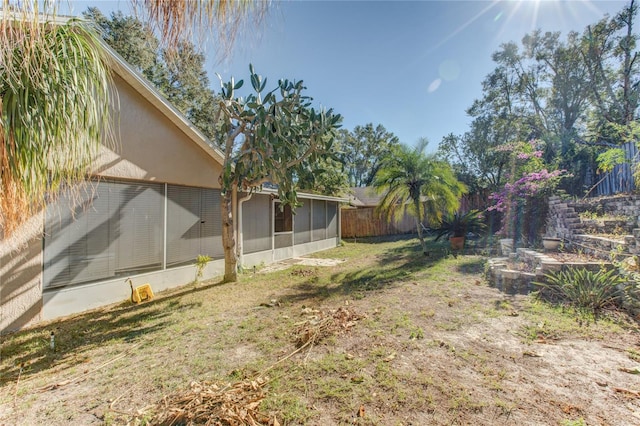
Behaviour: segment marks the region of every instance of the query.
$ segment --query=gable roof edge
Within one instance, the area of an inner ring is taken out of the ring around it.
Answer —
[[[224,163],[224,156],[220,150],[216,148],[202,132],[198,129],[150,83],[147,79],[134,69],[112,48],[106,42],[102,42],[103,46],[107,52],[110,60],[109,66],[117,74],[137,91],[141,95],[169,119],[175,125],[202,149],[222,166]]]

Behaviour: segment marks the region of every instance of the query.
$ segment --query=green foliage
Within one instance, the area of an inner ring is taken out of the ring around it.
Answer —
[[[206,255],[198,255],[196,259],[195,266],[196,264],[196,271],[195,282],[197,283],[202,277],[204,269],[208,263],[212,260],[210,256]]]
[[[406,212],[415,218],[419,237],[424,252],[427,252],[421,229],[420,223],[425,219],[433,223],[438,223],[444,214],[452,213],[458,210],[460,196],[466,191],[466,187],[456,179],[453,171],[448,163],[439,160],[433,155],[424,154],[427,142],[424,138],[414,149],[402,145],[398,146],[389,157],[385,159],[373,180],[373,186],[384,195],[378,207],[379,211],[385,214],[388,220],[400,220]]]
[[[279,80],[274,90],[266,91],[267,79],[255,73],[254,68],[249,65],[251,90],[246,97],[236,97],[236,91],[244,85],[244,80],[221,82],[221,97],[219,111],[224,157],[220,181],[222,193],[223,246],[225,250],[225,282],[237,281],[234,225],[230,222],[233,215],[233,194],[235,190],[250,193],[265,184],[277,185],[278,197],[282,205],[298,206],[297,196],[298,178],[311,169],[315,170],[332,149],[342,117],[331,110],[318,110],[312,107],[311,98],[303,94],[305,88],[302,81]]]
[[[86,23],[74,19],[59,25],[23,24],[13,26],[3,20],[1,25],[0,70],[0,227],[6,235],[25,218],[42,206],[45,194],[54,194],[62,186],[84,178],[97,155],[101,140],[108,145],[114,139],[110,128],[111,102],[110,74],[107,67],[105,53],[99,39]]]
[[[267,183],[277,184],[281,203],[296,206],[297,202],[296,188],[297,184],[295,177],[301,174],[305,167],[316,164],[330,152],[333,146],[335,135],[342,118],[331,110],[317,110],[311,106],[311,98],[303,94],[305,87],[302,81],[279,80],[275,89],[266,92],[267,79],[255,73],[254,68],[250,65],[250,80],[252,92],[243,98],[236,97],[236,91],[243,86],[244,80],[222,83],[221,96],[222,130],[225,136],[224,147],[225,157],[221,181],[223,193],[234,188],[243,191],[248,191]]]
[[[145,76],[157,89],[165,97],[213,142],[217,139],[218,124],[215,119],[217,112],[217,102],[204,67],[207,58],[191,43],[184,42],[177,45],[170,52],[160,48],[160,43],[151,29],[136,17],[126,16],[120,11],[112,12],[109,18],[102,14],[98,8],[90,7],[83,13],[84,17],[92,21],[99,29],[103,39],[131,65]]]
[[[548,170],[569,170],[567,176],[558,187],[573,195],[582,195],[594,178],[597,154],[605,149],[618,148],[623,141],[638,141],[638,133],[629,127],[635,126],[640,97],[640,62],[636,60],[638,54],[636,21],[638,6],[632,2],[622,8],[619,13],[588,26],[582,34],[572,32],[562,39],[560,33],[537,30],[525,35],[521,43],[505,43],[493,55],[495,66],[482,83],[483,94],[467,111],[472,118],[471,129],[463,135],[447,135],[440,144],[439,154],[453,164],[458,176],[473,190],[487,188],[494,191],[509,180],[510,170],[508,156],[495,148],[514,141],[538,138],[545,141],[542,158]],[[619,150],[603,154],[598,160],[600,170],[609,170],[624,160]],[[640,180],[640,174],[636,168],[636,180]]]
[[[587,426],[587,424],[584,420],[583,418],[580,418],[576,420],[564,420],[561,422],[561,426]]]
[[[316,159],[314,163],[307,159],[303,162],[302,167],[298,170],[296,178],[298,187],[308,192],[321,194],[338,196],[346,193],[349,187],[349,180],[339,154],[342,150],[341,146],[344,142],[339,138],[334,141],[333,149],[324,156]]]
[[[486,227],[483,214],[477,210],[473,210],[463,214],[455,213],[444,218],[443,218],[437,231],[436,241],[443,237],[464,237],[468,232],[475,233],[483,231]]]
[[[349,185],[353,187],[370,186],[372,183],[375,175],[383,163],[385,158],[389,156],[395,148],[399,146],[399,139],[392,133],[387,131],[383,125],[379,124],[374,127],[373,123],[369,123],[363,126],[357,126],[350,132],[345,130],[340,133],[340,137],[342,142],[342,151],[339,155],[348,175]]]
[[[613,171],[614,167],[618,165],[623,164],[627,162],[626,155],[624,150],[619,148],[612,148],[598,155],[596,160],[598,164],[599,171],[606,173]]]
[[[596,315],[604,308],[616,305],[621,299],[621,293],[619,287],[624,281],[615,270],[600,269],[596,273],[583,268],[572,268],[567,270],[545,275],[546,282],[538,282],[534,284],[541,286],[540,295],[554,301],[566,302],[579,309],[584,309]]]

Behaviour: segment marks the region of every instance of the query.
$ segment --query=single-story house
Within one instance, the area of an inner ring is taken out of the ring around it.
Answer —
[[[222,169],[223,156],[196,128],[118,55],[110,49],[114,86],[120,100],[116,118],[117,150],[103,146],[91,179],[73,197],[62,195],[36,217],[31,218],[13,239],[0,241],[0,332],[10,331],[39,322],[129,299],[131,290],[124,280],[131,277],[135,286],[149,282],[155,292],[192,282],[195,277],[195,260],[198,255],[209,255],[213,260],[204,268],[203,279],[221,276],[224,271],[224,259],[221,237],[221,198],[218,178]],[[340,240],[340,204],[344,199],[299,193],[300,206],[293,215],[290,208],[281,209],[275,191],[255,192],[250,198],[237,193],[234,222],[237,227],[239,261],[245,267],[281,260],[337,246]]]

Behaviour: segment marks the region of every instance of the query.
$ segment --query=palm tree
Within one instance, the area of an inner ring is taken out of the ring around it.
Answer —
[[[460,197],[466,191],[466,187],[456,179],[453,171],[448,163],[437,160],[433,154],[429,155],[424,153],[428,141],[423,137],[415,148],[410,148],[404,145],[399,146],[383,163],[373,181],[373,185],[379,192],[384,194],[379,206],[379,210],[386,215],[387,220],[400,219],[407,213],[415,218],[417,233],[425,256],[427,252],[422,230],[422,220],[426,218],[431,223],[439,222],[443,214],[449,214],[458,210]]]
[[[193,37],[195,31],[196,36],[204,34],[213,36],[216,43],[217,53],[223,55],[229,54],[237,36],[248,22],[259,23],[266,15],[272,2],[261,0],[132,0],[133,4],[142,15],[146,15],[147,19],[153,27],[158,29],[160,37],[170,51],[179,46],[184,41]],[[253,21],[248,20],[252,17]],[[198,45],[202,43],[194,43]]]
[[[85,23],[75,20],[64,22],[38,22],[26,13],[12,20],[3,13],[0,23],[0,90],[0,236],[8,237],[18,225],[43,206],[45,195],[53,193],[63,185],[84,178],[102,143],[110,140],[109,119],[111,107],[110,76],[101,42],[97,36]]]

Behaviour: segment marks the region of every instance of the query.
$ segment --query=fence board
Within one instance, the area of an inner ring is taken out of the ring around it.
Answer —
[[[374,208],[347,209],[343,208],[341,211],[341,238],[365,237],[391,235],[410,233],[415,232],[416,228],[415,221],[413,217],[406,215],[398,222],[394,221],[388,222],[377,214]]]
[[[606,175],[602,181],[598,185],[596,189],[597,196],[611,195],[622,192],[630,192],[635,189],[635,185],[633,177],[633,168],[639,161],[638,148],[634,142],[628,142],[620,147],[625,151],[625,155],[630,164],[624,164],[615,166],[614,170]]]

